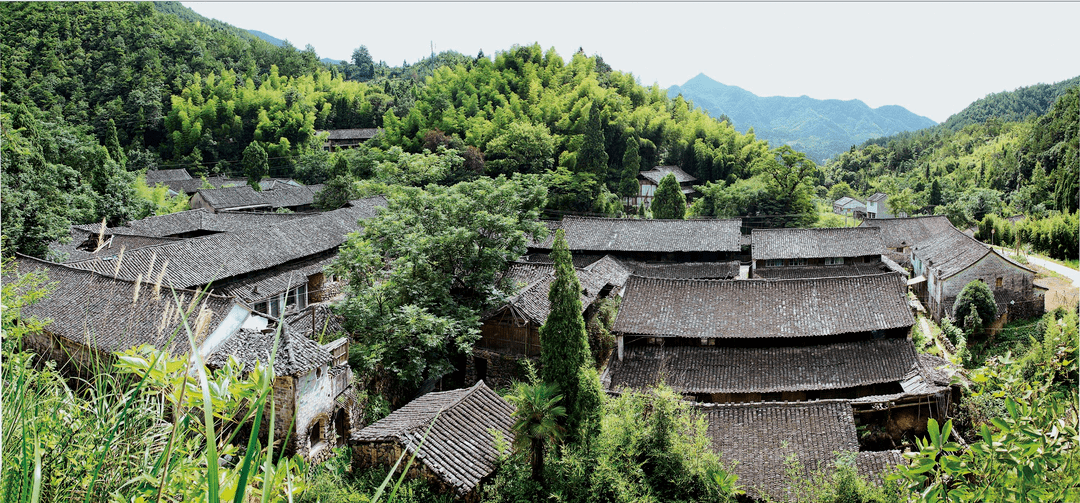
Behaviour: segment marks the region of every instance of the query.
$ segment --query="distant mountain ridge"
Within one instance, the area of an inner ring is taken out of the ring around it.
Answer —
[[[900,106],[893,105],[871,108],[860,100],[821,100],[808,97],[760,97],[751,92],[735,86],[724,85],[700,73],[681,86],[673,86],[667,90],[670,97],[674,97],[680,94],[714,117],[727,116],[738,131],[745,132],[752,127],[758,138],[768,140],[771,146],[788,145],[797,150],[805,153],[816,162],[820,163],[870,139],[934,126],[938,124],[927,117],[919,116]]]
[[[256,30],[245,30],[250,34],[278,47],[283,47],[286,41],[275,37],[264,32]],[[326,64],[337,65],[344,61],[330,58],[320,58],[320,61]]]

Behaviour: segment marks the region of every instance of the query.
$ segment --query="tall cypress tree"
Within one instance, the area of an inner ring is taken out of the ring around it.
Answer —
[[[550,312],[539,332],[541,347],[541,377],[544,382],[557,384],[567,407],[566,425],[571,441],[582,438],[582,428],[595,422],[601,401],[599,384],[596,372],[587,368],[590,357],[590,352],[580,298],[581,286],[573,267],[571,255],[561,229],[556,232],[552,253],[555,271],[555,278],[549,291]]]
[[[639,191],[639,186],[636,180],[641,166],[641,158],[639,152],[639,143],[636,137],[630,135],[626,141],[625,152],[622,161],[622,167],[620,175],[614,187],[614,191],[619,195],[623,197],[633,197],[638,195]]]
[[[604,148],[605,140],[600,118],[600,110],[598,105],[594,100],[590,110],[590,116],[584,136],[584,142],[578,155],[577,171],[595,174],[598,181],[602,182],[606,180],[608,156]]]
[[[242,162],[249,184],[256,192],[261,190],[259,182],[269,171],[268,162],[268,155],[258,142],[253,141],[244,149]]]
[[[651,207],[654,218],[661,219],[681,219],[685,218],[686,208],[686,199],[674,175],[675,174],[669,173],[661,180],[654,197]]]

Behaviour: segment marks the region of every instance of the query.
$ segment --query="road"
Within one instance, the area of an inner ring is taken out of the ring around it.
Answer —
[[[1027,255],[1027,260],[1031,263],[1052,271],[1065,277],[1071,280],[1074,286],[1080,288],[1080,271],[1031,255]],[[1010,255],[1016,255],[1011,250],[994,247]]]

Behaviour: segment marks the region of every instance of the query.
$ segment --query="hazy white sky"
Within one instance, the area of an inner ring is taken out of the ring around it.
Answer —
[[[808,96],[819,99],[859,99],[872,107],[895,104],[940,122],[987,94],[1040,83],[1053,83],[1080,75],[1080,46],[1076,34],[1080,3],[992,2],[920,3],[791,2],[787,3],[569,2],[420,2],[400,3],[306,2],[182,2],[197,13],[247,29],[259,30],[303,48],[310,43],[322,58],[349,59],[354,48],[366,44],[373,58],[394,65],[416,61],[434,51],[453,50],[474,56],[482,48],[486,54],[536,42],[568,59],[581,46],[587,54],[600,54],[614,69],[635,74],[644,85],[679,86],[699,73],[763,96]]]

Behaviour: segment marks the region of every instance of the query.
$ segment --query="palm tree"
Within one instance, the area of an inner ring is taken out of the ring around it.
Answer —
[[[562,437],[565,429],[559,425],[557,419],[566,415],[566,407],[557,404],[564,397],[558,393],[559,389],[557,384],[539,382],[534,384],[518,383],[514,394],[509,397],[516,407],[514,414],[515,422],[512,427],[515,434],[514,445],[516,449],[531,449],[532,479],[542,484],[544,444],[546,440],[556,440]]]

